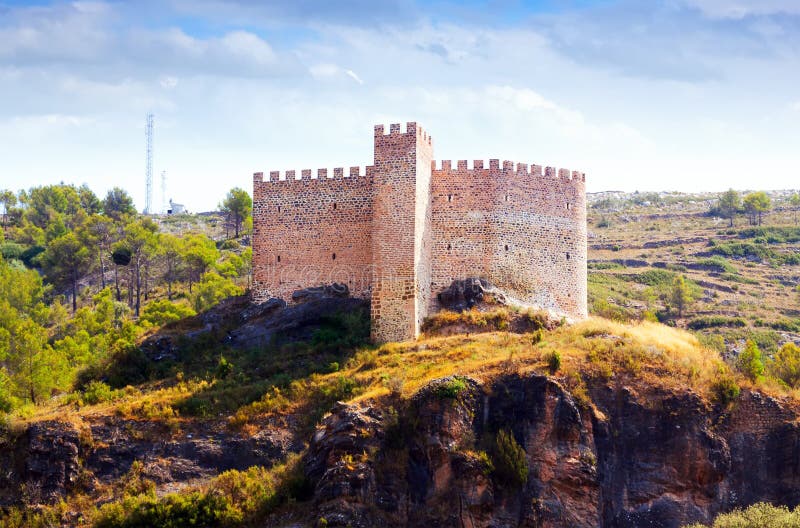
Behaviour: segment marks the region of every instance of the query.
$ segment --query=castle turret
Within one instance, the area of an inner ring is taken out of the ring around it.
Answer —
[[[375,127],[374,145],[373,230],[372,234],[374,275],[371,300],[373,339],[377,341],[405,340],[417,336],[423,319],[427,314],[430,296],[431,252],[431,209],[430,205],[431,165],[433,157],[432,141],[426,132],[411,121],[403,134],[399,124],[392,124],[387,135],[381,125]]]

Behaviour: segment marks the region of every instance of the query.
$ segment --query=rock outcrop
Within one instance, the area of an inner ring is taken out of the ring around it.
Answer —
[[[370,405],[338,405],[318,429],[307,456],[307,476],[316,486],[314,516],[331,526],[484,527],[639,527],[676,528],[695,521],[709,521],[718,513],[763,500],[792,506],[800,503],[800,430],[795,412],[780,402],[755,392],[745,392],[731,409],[712,408],[700,396],[688,390],[680,393],[597,383],[589,388],[592,404],[580,403],[560,383],[544,376],[508,376],[485,386],[467,378],[453,385],[453,379],[438,380],[422,390],[399,411]],[[528,468],[526,484],[519,486],[499,478],[493,441],[500,430],[508,431],[525,451]]]

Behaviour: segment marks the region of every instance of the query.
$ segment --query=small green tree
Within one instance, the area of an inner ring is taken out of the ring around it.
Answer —
[[[748,216],[751,225],[761,225],[762,223],[763,214],[769,211],[771,207],[771,200],[765,192],[760,191],[751,193],[745,196],[743,200],[743,206]]]
[[[765,372],[765,368],[762,354],[756,342],[751,340],[747,340],[744,350],[740,353],[736,363],[738,369],[747,377],[754,382],[761,378]]]
[[[770,373],[774,376],[782,381],[792,388],[797,388],[800,383],[800,348],[790,341],[782,346],[776,354],[770,366]]]
[[[132,198],[126,191],[118,187],[113,187],[107,194],[102,203],[103,212],[108,216],[118,221],[128,216],[134,215],[136,211],[134,207]]]
[[[498,432],[496,436],[492,452],[492,461],[495,468],[495,473],[501,482],[514,488],[519,488],[525,485],[528,479],[529,470],[529,466],[525,450],[518,444],[513,434],[510,430],[503,429]]]
[[[669,299],[672,308],[677,311],[678,317],[682,317],[685,310],[695,301],[695,295],[693,290],[688,283],[684,276],[679,276],[675,278],[669,293]]]
[[[225,199],[219,206],[220,210],[226,215],[227,221],[227,225],[233,225],[235,232],[235,238],[238,238],[244,221],[252,212],[252,200],[249,194],[244,190],[238,187],[230,190]]]
[[[77,297],[79,281],[84,277],[90,266],[91,255],[86,247],[74,233],[70,232],[50,242],[46,250],[43,254],[41,260],[45,274],[56,286],[69,287],[72,297],[72,306],[73,314],[77,309]]]
[[[721,195],[718,200],[718,210],[721,217],[729,219],[730,223],[730,227],[733,227],[736,214],[740,211],[742,206],[741,202],[741,198],[738,192],[732,189],[730,189]]]

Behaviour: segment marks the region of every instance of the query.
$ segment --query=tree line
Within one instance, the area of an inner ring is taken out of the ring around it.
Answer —
[[[57,392],[71,390],[82,372],[135,345],[137,338],[150,328],[189,316],[212,306],[225,297],[243,293],[250,281],[251,248],[236,240],[252,226],[250,197],[242,189],[232,189],[220,204],[225,230],[234,234],[214,240],[203,226],[186,232],[171,232],[164,220],[138,215],[127,192],[115,187],[101,200],[87,187],[61,184],[37,187],[17,192],[0,190],[0,340],[0,411],[40,402]]]
[[[729,190],[721,194],[711,213],[729,220],[729,225],[733,228],[735,218],[739,215],[746,215],[750,225],[762,225],[763,216],[770,212],[773,206],[772,201],[767,193],[761,191],[749,193],[743,196],[733,189]],[[800,193],[795,193],[789,198],[789,203],[794,211],[794,222],[798,224],[798,210],[800,210]]]

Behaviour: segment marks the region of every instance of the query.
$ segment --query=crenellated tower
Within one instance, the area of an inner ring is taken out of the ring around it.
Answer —
[[[399,124],[391,124],[388,135],[382,125],[375,126],[374,147],[373,214],[372,251],[374,275],[371,300],[373,338],[377,341],[395,341],[417,336],[423,319],[427,314],[430,291],[431,208],[430,204],[431,164],[433,156],[432,141],[426,132],[414,122],[408,122],[404,133]]]

